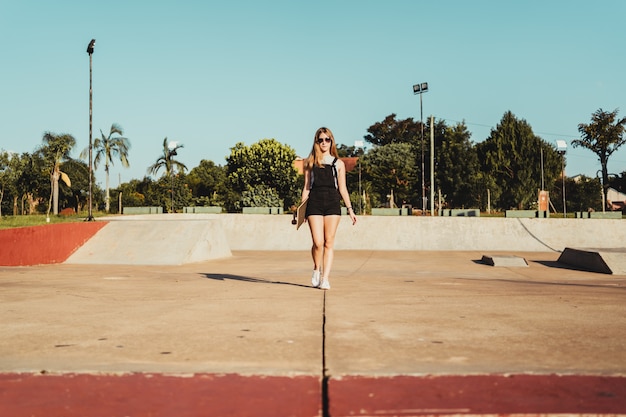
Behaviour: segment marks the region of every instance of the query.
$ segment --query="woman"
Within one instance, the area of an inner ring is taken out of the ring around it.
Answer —
[[[346,172],[344,163],[338,157],[336,145],[333,135],[330,129],[321,126],[315,133],[313,148],[304,165],[304,174],[305,178],[301,201],[308,199],[305,217],[309,225],[312,237],[312,256],[314,267],[311,281],[313,286],[326,290],[330,289],[329,278],[333,260],[333,250],[335,235],[341,216],[340,198],[346,203],[347,211],[354,225],[357,219],[350,203],[349,194],[346,184]]]

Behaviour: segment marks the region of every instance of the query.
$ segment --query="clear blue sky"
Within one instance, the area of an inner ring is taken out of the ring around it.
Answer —
[[[395,112],[400,119],[420,117],[419,96],[413,95],[412,84],[429,82],[429,91],[423,95],[424,118],[431,114],[452,124],[465,120],[475,142],[482,142],[508,109],[532,125],[534,132],[549,142],[579,138],[578,123],[589,123],[592,113],[601,108],[626,116],[626,29],[626,0],[429,1],[369,0],[322,1],[80,1],[0,0],[0,50],[3,56],[0,83],[0,149],[30,153],[40,144],[44,131],[72,134],[79,142],[74,157],[89,144],[89,57],[85,49],[92,38],[97,39],[93,60],[93,120],[94,138],[118,122],[132,143],[128,170],[117,161],[112,168],[111,186],[146,175],[146,170],[161,154],[163,138],[184,144],[178,159],[192,169],[204,158],[221,165],[237,141],[249,145],[263,138],[273,138],[294,148],[299,156],[308,155],[315,130],[322,125],[332,128],[339,143],[350,145],[363,138],[368,127]],[[595,175],[600,166],[596,156],[586,149],[568,147],[566,174]],[[620,173],[626,169],[626,146],[609,160],[609,172]],[[104,184],[103,167],[98,170],[98,182]]]

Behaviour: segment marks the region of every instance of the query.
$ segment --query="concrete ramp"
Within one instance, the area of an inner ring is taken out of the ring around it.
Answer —
[[[107,264],[130,265],[179,265],[227,257],[232,255],[220,222],[206,219],[177,221],[154,220],[111,221],[68,258],[65,263],[72,264]]]
[[[558,260],[559,262],[577,267],[589,271],[609,274],[622,275],[626,275],[626,248],[603,248],[599,249],[591,248],[565,248]]]

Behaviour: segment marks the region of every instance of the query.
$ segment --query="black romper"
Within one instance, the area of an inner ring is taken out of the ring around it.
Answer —
[[[337,183],[336,165],[337,158],[334,158],[332,164],[324,164],[322,168],[314,164],[311,174],[311,187],[306,210],[306,217],[313,215],[341,215],[340,196]]]

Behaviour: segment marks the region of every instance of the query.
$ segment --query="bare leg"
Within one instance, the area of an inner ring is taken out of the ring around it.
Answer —
[[[337,215],[324,216],[324,250],[323,261],[324,259],[322,281],[327,281],[329,277],[334,257],[334,242],[337,228],[341,217]]]
[[[307,218],[312,238],[312,246],[311,253],[314,266],[314,270],[319,271],[322,266],[324,250],[324,216],[312,215]]]

